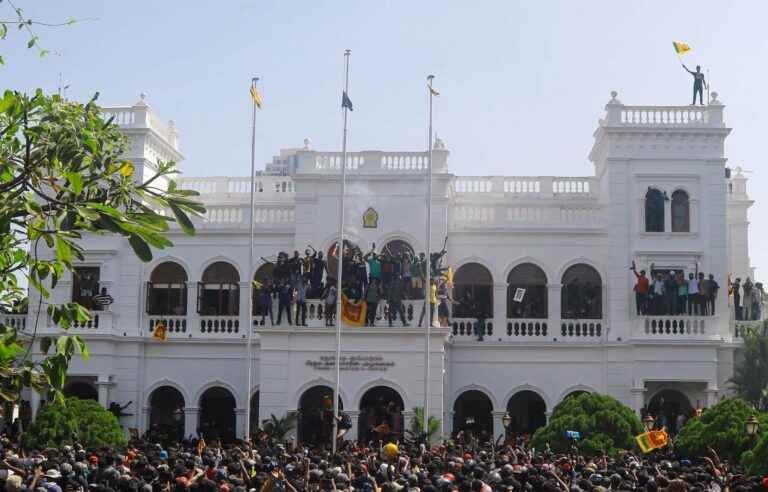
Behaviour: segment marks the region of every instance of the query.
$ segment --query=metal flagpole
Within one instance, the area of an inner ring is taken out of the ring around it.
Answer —
[[[432,111],[433,95],[432,82],[434,75],[427,76],[428,85],[429,107],[428,152],[427,179],[426,208],[426,261],[425,298],[424,309],[426,310],[428,322],[425,331],[424,379],[423,432],[428,437],[429,403],[429,387],[430,369],[429,365],[430,357],[430,335],[432,322],[431,295],[431,221],[432,177]]]
[[[336,453],[337,443],[339,408],[338,409],[339,396],[340,374],[341,332],[342,318],[341,313],[342,309],[342,267],[344,248],[344,225],[346,174],[347,148],[346,149],[348,110],[347,105],[342,102],[343,115],[343,130],[341,172],[341,185],[339,205],[339,239],[337,251],[337,266],[336,325],[335,377],[333,408],[332,452]],[[345,76],[344,95],[348,95],[349,75],[349,58],[352,50],[347,49],[344,54],[345,58]]]
[[[252,114],[251,157],[250,200],[250,241],[249,264],[248,272],[250,285],[249,292],[247,312],[248,325],[247,348],[247,377],[246,400],[245,439],[250,441],[251,401],[252,373],[252,363],[253,353],[252,339],[254,330],[252,320],[254,287],[252,275],[254,274],[254,222],[253,217],[254,211],[255,189],[255,130],[257,103],[254,98]],[[259,78],[255,76],[252,80],[252,88],[255,88]]]

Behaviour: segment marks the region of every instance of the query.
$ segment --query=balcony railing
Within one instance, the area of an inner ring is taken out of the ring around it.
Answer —
[[[24,331],[26,324],[27,314],[0,314],[0,324],[14,329],[18,331]]]
[[[511,318],[506,320],[506,326],[497,327],[492,319],[485,322],[485,329],[481,330],[478,326],[477,319],[455,318],[452,321],[452,332],[455,339],[459,341],[472,340],[479,340],[481,334],[484,341],[524,342],[529,341],[597,341],[603,337],[606,324],[604,320],[582,320],[516,319]]]
[[[641,316],[636,319],[633,334],[633,338],[658,339],[715,339],[720,336],[716,331],[715,318],[704,316],[670,315],[653,315],[649,316]]]

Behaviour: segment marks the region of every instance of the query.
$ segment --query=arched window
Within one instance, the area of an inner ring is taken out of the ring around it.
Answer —
[[[486,319],[493,317],[493,281],[491,273],[483,265],[476,263],[469,263],[460,267],[454,275],[454,298],[458,303],[454,309],[453,316],[461,318],[477,318],[482,317]]]
[[[660,190],[653,188],[649,188],[645,196],[645,232],[664,232],[665,228],[664,219],[664,206],[665,198],[663,194]]]
[[[689,195],[683,190],[676,190],[672,195],[671,211],[672,219],[672,232],[690,232],[690,216]]]
[[[146,291],[146,312],[151,315],[185,316],[187,312],[187,276],[185,271],[178,263],[168,261],[158,265],[152,272]]]
[[[524,263],[517,266],[510,271],[507,280],[507,318],[547,318],[548,314],[547,281],[546,275],[540,267],[530,263]]]
[[[602,319],[602,281],[598,272],[588,264],[577,264],[568,268],[564,273],[562,279],[561,304],[561,318],[566,319]]]
[[[385,268],[391,269],[393,279],[398,275],[406,282],[404,287],[409,299],[415,300],[424,299],[424,289],[416,287],[421,284],[412,282],[413,274],[420,276],[418,264],[414,267],[414,263],[415,253],[413,247],[406,241],[397,239],[387,242],[382,249],[380,258],[382,266],[382,274]]]
[[[239,312],[239,275],[235,268],[227,262],[219,261],[208,266],[202,276],[202,280],[198,285],[198,313],[205,316],[237,316]]]

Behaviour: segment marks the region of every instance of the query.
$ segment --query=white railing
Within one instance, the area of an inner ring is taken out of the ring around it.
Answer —
[[[27,316],[26,314],[0,314],[0,324],[7,327],[12,328],[18,331],[22,331],[25,329]]]
[[[113,315],[111,311],[91,311],[89,320],[83,322],[77,321],[73,322],[68,330],[69,332],[77,334],[98,333],[111,333],[113,326]],[[50,331],[56,331],[61,330],[50,317],[46,315],[47,321],[47,329]]]
[[[162,325],[165,329],[167,338],[191,338],[191,332],[188,317],[184,316],[158,315],[145,315],[145,321],[147,328],[147,332],[150,337],[154,336],[155,330],[158,326]]]
[[[245,204],[239,205],[206,206],[206,212],[199,218],[193,218],[193,221],[206,227],[239,228],[249,226],[248,208]],[[283,206],[258,206],[254,208],[254,213],[253,217],[256,227],[284,227],[287,225],[292,225],[295,221],[295,212],[293,207]]]
[[[596,198],[596,177],[561,177],[543,176],[539,177],[493,176],[460,176],[453,179],[453,192],[460,196],[474,195],[481,196],[488,194],[494,194],[498,196],[558,200],[567,199]]]
[[[505,320],[506,325],[498,325],[494,319],[486,320],[484,331],[479,328],[476,319],[464,318],[453,318],[451,322],[452,334],[457,341],[478,341],[482,333],[483,342],[490,343],[495,341],[510,342],[541,341],[581,341],[592,342],[600,340],[604,335],[606,327],[606,322],[600,319],[590,320],[576,320],[564,319],[560,320],[540,319],[522,319],[510,318]]]
[[[178,150],[177,134],[176,130],[169,125],[160,120],[150,109],[147,105],[126,106],[102,108],[102,115],[105,120],[113,117],[113,123],[122,128],[145,128],[154,130],[157,133],[173,148]]]
[[[733,320],[730,321],[731,333],[733,340],[742,340],[746,331],[753,329],[761,329],[764,321],[751,321]]]
[[[215,337],[238,338],[242,338],[242,335],[247,335],[246,330],[241,330],[239,316],[199,316],[196,325],[193,330],[193,337]]]
[[[641,126],[705,126],[709,124],[709,112],[703,108],[697,108],[685,106],[673,107],[645,107],[639,106],[631,107],[625,106],[621,111],[621,123],[626,125]]]
[[[507,227],[519,225],[566,226],[602,226],[605,222],[605,213],[603,208],[596,204],[586,204],[582,205],[574,203],[568,205],[553,203],[512,205],[508,206],[491,204],[485,205],[456,204],[449,209],[451,228],[500,227]]]
[[[216,195],[227,196],[248,195],[250,191],[250,178],[246,177],[185,177],[178,180],[179,188],[196,191],[202,195]],[[262,200],[266,195],[275,198],[289,198],[294,192],[294,183],[290,177],[276,176],[257,176],[254,182],[255,193]]]
[[[711,338],[717,335],[714,324],[711,317],[689,316],[657,315],[659,316],[639,316],[635,323],[634,336],[637,338],[649,338],[653,339],[660,338],[668,339],[681,338]]]
[[[361,152],[347,152],[346,170],[353,173],[376,174],[389,174],[393,173],[416,174],[425,172],[429,165],[428,152],[414,152],[365,151]],[[297,173],[310,173],[333,174],[338,173],[341,168],[342,162],[341,152],[320,152],[308,150],[303,150],[296,153]],[[435,173],[447,172],[447,151],[437,148],[433,153],[433,169]]]

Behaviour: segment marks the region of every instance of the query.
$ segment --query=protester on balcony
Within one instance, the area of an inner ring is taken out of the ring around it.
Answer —
[[[313,292],[311,298],[316,298],[321,296],[323,291],[323,279],[327,271],[327,264],[323,257],[323,253],[319,251],[316,251],[310,246],[313,251],[312,258],[312,262],[310,284]]]
[[[337,290],[334,279],[328,279],[326,287],[321,297],[324,301],[324,309],[326,326],[333,326],[336,308],[337,296]]]
[[[711,293],[711,281],[705,277],[704,273],[699,272],[698,276],[699,292],[699,305],[700,315],[707,316],[711,314],[710,311],[709,300]]]
[[[741,292],[741,280],[738,276],[732,284],[729,278],[728,282],[729,294],[733,296],[734,314],[736,320],[742,320]]]
[[[369,276],[369,281],[372,283],[374,279],[380,283],[381,279],[381,264],[378,256],[375,251],[375,243],[373,243],[370,251],[363,256],[363,260],[367,262],[368,266]]]
[[[760,282],[756,282],[753,290],[754,294],[753,298],[754,298],[752,314],[754,320],[762,320],[763,305],[766,299],[766,294],[763,288],[763,284]]]
[[[270,324],[274,324],[273,309],[272,304],[273,296],[275,289],[272,283],[271,279],[266,279],[264,283],[258,292],[258,304],[262,316],[261,320],[261,324],[264,325],[266,316],[269,315],[270,320]]]
[[[688,282],[688,315],[700,315],[699,296],[699,282],[697,277],[698,273],[689,273]]]
[[[664,314],[674,314],[677,310],[677,284],[675,278],[675,271],[669,271],[664,277]]]
[[[420,253],[418,258],[413,258],[411,265],[411,291],[415,294],[423,291],[424,285],[424,280],[426,276],[425,257],[424,252]],[[415,295],[414,298],[421,298]]]
[[[376,318],[376,313],[382,294],[381,288],[379,281],[374,279],[368,286],[366,291],[365,298],[367,306],[366,307],[366,326],[374,326]]]
[[[290,284],[286,281],[284,281],[277,287],[278,303],[278,308],[277,325],[281,325],[282,317],[282,313],[285,312],[287,317],[288,323],[290,325],[292,324],[291,315],[291,306],[294,299],[294,291]]]
[[[309,285],[307,276],[301,275],[296,283],[293,287],[293,291],[295,294],[295,307],[296,305],[295,320],[297,326],[307,326],[306,320],[307,316],[307,310],[306,297]],[[290,316],[289,321],[290,323]]]
[[[636,269],[636,265],[634,260],[630,269],[634,274],[636,278],[636,283],[633,289],[635,293],[637,315],[644,315],[648,314],[648,301],[650,284],[649,280],[646,276],[646,270],[641,270],[639,274]]]
[[[673,313],[679,315],[685,313],[687,309],[689,292],[689,283],[682,272],[678,272],[676,275],[677,293],[677,310]]]
[[[399,316],[404,327],[408,326],[405,314],[405,310],[403,305],[404,293],[404,286],[401,278],[395,278],[390,284],[387,290],[387,299],[389,307],[388,314],[388,323],[391,328],[396,314]]]
[[[430,285],[430,293],[429,297],[430,311],[430,319],[434,321],[435,311],[437,304],[437,285],[435,280],[431,280]],[[422,328],[425,315],[425,304],[422,304],[422,306],[418,326]]]
[[[708,314],[712,316],[716,315],[715,308],[716,300],[718,292],[720,287],[714,278],[715,275],[709,274],[708,279],[708,285],[709,285],[707,301],[708,305]]]
[[[658,272],[655,278],[651,284],[651,299],[653,307],[653,313],[658,315],[659,314],[663,314],[663,310],[664,306],[663,304],[665,289],[665,284],[663,276],[661,272]]]
[[[752,304],[753,284],[748,276],[742,285],[742,297],[743,301],[742,314],[742,320],[752,320]]]

